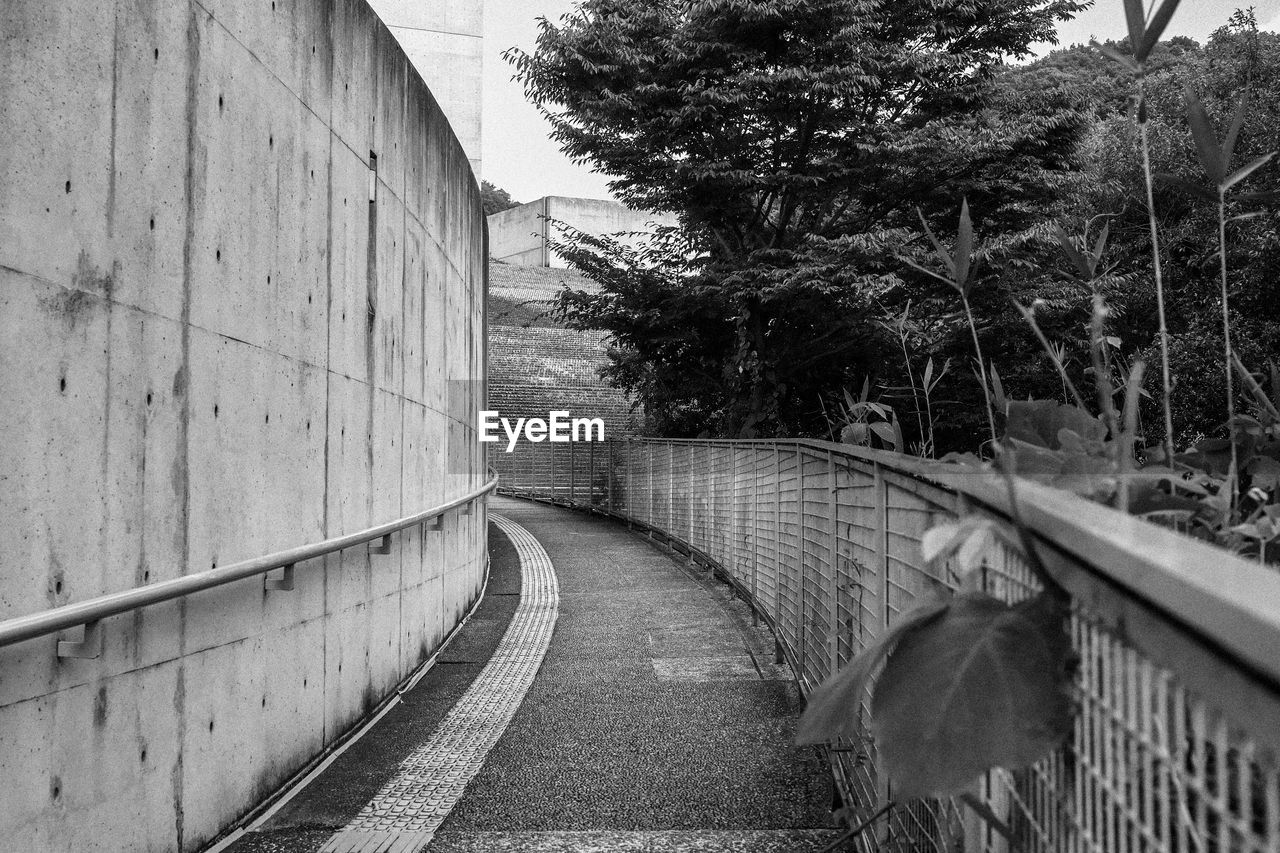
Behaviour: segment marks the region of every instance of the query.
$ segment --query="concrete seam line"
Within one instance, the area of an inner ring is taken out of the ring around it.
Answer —
[[[395,843],[407,850],[419,850],[427,845],[453,809],[518,710],[546,654],[557,618],[559,600],[557,576],[546,550],[525,528],[492,511],[489,517],[514,545],[521,564],[521,600],[493,656],[429,738],[402,762],[397,773],[348,824],[328,839],[319,853],[354,853]]]

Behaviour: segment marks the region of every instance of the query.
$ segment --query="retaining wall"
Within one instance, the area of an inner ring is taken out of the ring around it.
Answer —
[[[473,431],[483,395],[485,226],[475,177],[436,101],[364,0],[5,0],[0,12],[0,621],[357,530],[443,502],[484,482],[483,457]],[[449,516],[442,531],[397,535],[385,557],[357,548],[299,567],[296,590],[267,592],[257,578],[103,621],[103,652],[97,660],[59,660],[53,635],[0,650],[0,846],[15,850],[197,850],[336,739],[434,649],[479,592],[485,567],[484,512]]]

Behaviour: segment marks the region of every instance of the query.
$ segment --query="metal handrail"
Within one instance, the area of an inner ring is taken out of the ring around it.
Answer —
[[[1280,690],[1280,657],[1275,653],[1280,630],[1280,573],[1243,559],[1219,547],[1060,490],[1020,478],[1017,482],[1019,512],[1038,538],[1076,557],[1085,566],[1224,650],[1276,690]],[[876,464],[910,477],[929,482],[973,499],[1007,517],[1011,509],[1005,481],[986,471],[915,458],[896,453],[812,439],[761,440],[641,439],[636,443],[730,446],[796,446]]]
[[[349,534],[273,553],[228,565],[101,596],[0,622],[0,647],[84,625],[89,625],[107,617],[174,599],[295,564],[386,537],[401,530],[432,520],[456,508],[472,503],[495,489],[500,478],[491,470],[492,477],[481,487],[441,505],[392,521]]]

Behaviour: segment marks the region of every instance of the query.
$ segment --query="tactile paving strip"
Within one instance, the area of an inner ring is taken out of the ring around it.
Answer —
[[[488,516],[507,535],[517,551],[521,566],[521,600],[503,638],[487,664],[431,737],[402,763],[397,773],[345,828],[331,836],[321,849],[321,853],[416,853],[426,846],[461,797],[468,782],[480,771],[486,756],[504,732],[526,694],[546,653],[558,614],[558,583],[551,561],[540,543],[523,527],[492,511]]]

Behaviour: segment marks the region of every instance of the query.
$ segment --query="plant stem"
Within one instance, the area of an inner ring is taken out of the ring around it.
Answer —
[[[994,410],[990,394],[985,363],[976,329],[976,326],[967,297],[962,291],[961,296],[972,337],[978,362],[986,406],[992,444],[994,453],[998,442],[994,414]]]
[[[925,386],[924,393],[928,426],[927,443],[926,452],[924,455],[928,458],[934,458],[935,454],[934,429],[934,418],[932,414],[931,399],[931,392],[929,388]]]
[[[1038,340],[1042,348],[1047,354],[1058,373],[1063,384],[1064,392],[1069,392],[1077,407],[1086,412],[1087,407],[1077,389],[1067,373],[1063,364],[1054,351],[1039,325],[1030,309],[1022,309],[1022,313]]]
[[[1150,235],[1153,254],[1153,265],[1156,289],[1161,357],[1163,393],[1163,411],[1165,431],[1164,450],[1167,465],[1173,466],[1174,442],[1171,409],[1171,395],[1172,385],[1170,372],[1168,334],[1164,301],[1163,282],[1157,223],[1154,205],[1153,183],[1147,122],[1140,119],[1139,123]],[[1145,102],[1145,80],[1139,84],[1139,111],[1143,114]]]
[[[1219,248],[1223,328],[1224,340],[1228,429],[1231,457],[1227,486],[1229,490],[1228,521],[1234,518],[1238,494],[1239,461],[1235,435],[1234,366],[1234,357],[1231,339],[1229,317],[1228,272],[1226,253],[1226,240],[1225,193],[1219,186],[1218,199]]]
[[[899,330],[898,334],[910,385],[912,390],[913,400],[918,427],[921,435],[921,441],[924,441],[924,427],[921,415],[920,403],[906,342],[905,330]],[[928,454],[922,453],[922,457]]]

